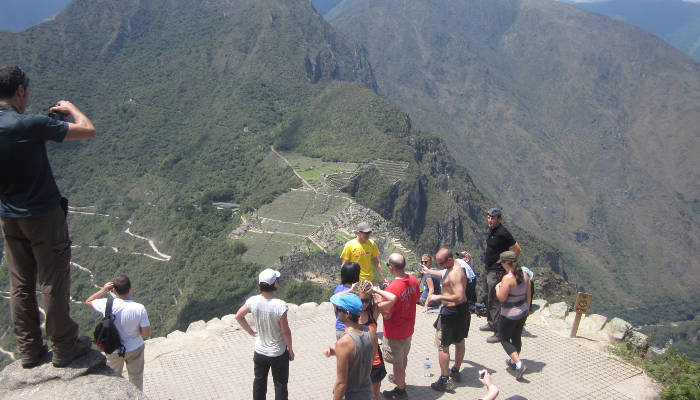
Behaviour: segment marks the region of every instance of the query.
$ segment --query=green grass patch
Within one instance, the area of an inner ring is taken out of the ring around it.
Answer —
[[[651,361],[645,359],[647,349],[639,349],[627,341],[622,341],[611,346],[611,352],[619,356],[628,362],[645,370],[659,382],[663,387],[661,394],[661,400],[695,400],[700,399],[700,363],[693,361],[685,354],[679,352],[672,347],[661,357]]]

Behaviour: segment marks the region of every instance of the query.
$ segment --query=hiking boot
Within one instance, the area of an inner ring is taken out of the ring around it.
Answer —
[[[487,343],[498,343],[500,342],[500,338],[495,334],[490,336],[486,339]]]
[[[507,358],[506,361],[505,361],[508,368],[514,370],[516,369],[516,363],[511,360],[513,359]]]
[[[73,345],[73,347],[69,356],[65,358],[54,358],[52,362],[53,366],[57,368],[64,368],[68,366],[75,359],[80,357],[85,354],[90,350],[92,342],[90,338],[86,336],[81,336],[76,339]]]
[[[453,367],[450,370],[450,376],[454,381],[455,382],[461,382],[462,379],[460,371],[457,368]]]
[[[41,348],[39,353],[36,357],[24,358],[21,360],[21,364],[22,368],[26,369],[30,369],[38,366],[41,362],[43,358],[48,352],[48,348],[45,343]]]
[[[515,376],[518,381],[522,380],[522,377],[524,373],[527,369],[527,367],[523,362],[520,369],[515,368]]]
[[[383,395],[385,399],[389,399],[400,400],[408,399],[407,393],[405,389],[400,389],[396,387],[391,391],[383,391],[382,394]]]
[[[454,392],[455,387],[454,383],[452,379],[441,376],[437,381],[431,384],[431,388],[437,391],[446,392]]]
[[[479,330],[482,331],[494,331],[494,328],[489,324],[487,323],[479,327]]]

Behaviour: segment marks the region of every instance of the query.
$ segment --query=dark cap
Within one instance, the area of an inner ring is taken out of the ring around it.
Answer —
[[[514,251],[505,251],[501,253],[500,252],[499,260],[496,262],[500,263],[504,261],[511,262],[515,262],[517,261],[517,257]]]
[[[498,208],[492,208],[488,210],[488,215],[492,217],[501,217],[502,215],[502,213],[500,209]]]
[[[359,232],[368,233],[372,232],[372,230],[370,226],[367,222],[362,222],[358,224],[357,231]]]

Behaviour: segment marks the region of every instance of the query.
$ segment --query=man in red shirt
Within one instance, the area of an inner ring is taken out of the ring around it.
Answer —
[[[384,321],[384,340],[382,344],[382,351],[385,362],[393,364],[393,370],[396,387],[391,391],[384,391],[383,394],[386,399],[407,399],[405,374],[411,343],[411,339],[414,329],[417,301],[420,296],[419,283],[414,276],[405,273],[405,259],[403,255],[394,253],[389,256],[387,264],[394,278],[385,290],[397,295],[397,302],[393,307],[382,313]]]

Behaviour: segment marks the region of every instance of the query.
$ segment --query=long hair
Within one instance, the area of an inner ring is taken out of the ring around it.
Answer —
[[[368,295],[370,299],[367,310],[372,310],[374,306],[374,299],[373,286],[372,282],[365,280],[361,280],[354,284],[349,292],[356,294],[361,298],[361,295]]]
[[[517,284],[520,285],[524,280],[524,273],[520,266],[519,262],[516,261],[511,264],[513,267],[513,273],[515,276]]]

